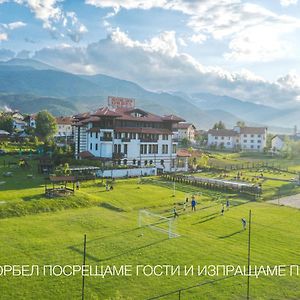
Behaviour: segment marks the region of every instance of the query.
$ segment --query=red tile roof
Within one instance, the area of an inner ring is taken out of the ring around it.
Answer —
[[[90,122],[97,121],[100,119],[92,119],[96,117],[102,118],[100,117],[113,117],[119,120],[131,121],[146,122],[163,122],[168,121],[176,123],[177,122],[181,122],[185,120],[181,118],[173,115],[171,115],[162,117],[145,111],[141,109],[135,108],[122,108],[110,109],[107,107],[101,107],[96,112],[92,113],[87,113],[79,114],[75,116],[76,119],[85,123]]]
[[[79,157],[84,158],[92,158],[95,156],[93,154],[88,151],[84,151],[79,153]]]
[[[170,130],[161,128],[153,128],[147,127],[143,128],[139,127],[124,127],[119,128],[116,128],[115,131],[118,132],[138,133],[159,134],[172,134],[172,132]]]
[[[90,115],[95,116],[106,117],[104,116],[111,117],[119,117],[122,115],[118,113],[114,110],[112,110],[107,107],[104,107],[100,108],[94,113]]]
[[[74,122],[75,121],[74,118],[70,117],[60,116],[61,117],[56,117],[56,123],[59,124],[68,125],[72,125]]]
[[[266,127],[241,127],[240,129],[240,133],[243,134],[264,134],[267,129]]]
[[[181,122],[184,122],[185,120],[177,116],[173,115],[166,115],[161,118],[165,121]]]
[[[238,136],[238,133],[237,132],[233,130],[223,129],[210,129],[208,132],[208,134],[211,134],[213,136]]]
[[[184,122],[181,122],[174,125],[175,130],[176,129],[188,129],[191,125],[195,130],[195,126],[193,124]]]
[[[178,157],[191,157],[191,153],[187,150],[185,149],[181,149],[176,152],[178,153],[176,153]]]

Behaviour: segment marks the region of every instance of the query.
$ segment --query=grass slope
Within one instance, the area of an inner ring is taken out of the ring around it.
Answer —
[[[138,185],[136,179],[118,180],[113,191],[105,192],[105,187],[100,187],[98,183],[90,182],[83,184],[76,197],[84,197],[95,203],[93,207],[0,220],[0,235],[2,242],[0,257],[1,264],[16,264],[61,265],[82,263],[82,242],[83,234],[87,233],[87,264],[94,265],[151,264],[190,265],[247,264],[247,231],[241,231],[240,217],[247,217],[250,208],[253,214],[252,239],[252,264],[263,265],[294,264],[299,262],[300,234],[299,229],[300,223],[299,210],[262,203],[248,202],[241,201],[238,205],[231,208],[224,216],[220,215],[221,203],[211,200],[210,194],[200,197],[197,213],[191,213],[189,209],[174,222],[181,237],[169,240],[165,234],[148,229],[137,228],[138,210],[143,207],[166,216],[171,214],[174,202],[182,203],[187,193],[177,190],[176,197],[172,197],[172,190],[165,187],[148,184]],[[98,277],[86,277],[86,299],[113,299],[117,292],[130,299],[147,299],[153,296],[212,279],[208,277],[184,276],[148,277],[143,276],[121,277],[108,277],[103,279]],[[19,277],[0,277],[1,299],[78,299],[81,295],[81,276],[69,277]],[[251,299],[300,299],[299,277],[262,277],[258,279],[251,279]],[[182,294],[182,299],[245,299],[247,277],[236,277],[187,291]],[[175,294],[161,299],[177,299]],[[180,212],[181,206],[177,205]]]

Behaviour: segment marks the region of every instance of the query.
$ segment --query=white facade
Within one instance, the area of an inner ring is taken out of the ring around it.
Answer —
[[[236,127],[232,130],[221,129],[219,130],[208,130],[208,147],[213,145],[219,148],[232,149],[239,148],[243,150],[249,151],[262,152],[266,146],[267,132],[267,128],[251,127]]]
[[[57,131],[55,135],[53,136],[58,137],[69,137],[73,136],[73,128],[71,124],[67,124],[57,123]]]
[[[13,126],[16,131],[20,131],[23,132],[25,130],[27,123],[21,120],[17,119],[13,119]]]
[[[75,127],[75,133],[74,137],[75,141],[75,151],[77,154],[88,151],[95,157],[113,159],[120,165],[128,165],[140,167],[155,166],[155,167],[164,171],[171,171],[176,169],[176,156],[177,142],[174,142],[171,134],[159,134],[157,140],[149,141],[145,141],[141,139],[138,133],[132,134],[130,138],[123,132],[116,132],[112,129],[100,129],[96,131],[92,129],[92,123],[88,123],[87,126]]]
[[[179,140],[180,141],[184,139],[186,139],[193,143],[195,142],[195,138],[196,130],[195,126],[193,124],[187,123],[181,122],[183,123],[178,123],[174,128],[174,138]]]
[[[240,134],[240,144],[242,149],[260,152],[263,151],[266,146],[266,134],[262,134],[256,133],[257,134],[251,133],[247,133],[243,134]]]
[[[36,128],[36,122],[35,117],[31,116],[29,116],[29,120],[28,125],[29,127]]]
[[[273,137],[271,141],[271,150],[275,152],[281,151],[284,148],[285,144],[284,138],[280,136],[277,135]]]
[[[239,144],[239,140],[238,136],[230,136],[229,133],[226,137],[226,135],[219,136],[221,135],[216,135],[209,133],[208,136],[208,144],[209,146],[214,145],[219,148],[222,147],[226,148],[227,149],[233,149]]]

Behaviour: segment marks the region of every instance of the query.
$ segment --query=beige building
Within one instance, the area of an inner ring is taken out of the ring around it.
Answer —
[[[196,128],[193,124],[184,122],[181,122],[177,124],[173,127],[175,139],[176,138],[180,141],[184,139],[188,139],[190,142],[194,143],[195,141],[196,132]]]

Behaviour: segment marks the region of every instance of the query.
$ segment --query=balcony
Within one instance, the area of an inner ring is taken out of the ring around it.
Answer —
[[[141,138],[140,141],[143,142],[147,142],[156,143],[159,141],[155,139],[145,138]]]
[[[111,142],[112,141],[112,137],[100,137],[100,141],[107,141]]]
[[[124,142],[130,142],[131,139],[129,138],[122,138],[121,141]]]

